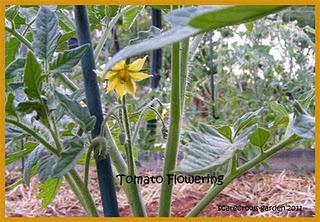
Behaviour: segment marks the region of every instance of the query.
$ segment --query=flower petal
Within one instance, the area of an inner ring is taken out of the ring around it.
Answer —
[[[120,81],[119,78],[113,78],[109,80],[108,83],[107,93],[108,93],[114,89],[116,88],[116,86],[120,84],[119,81]]]
[[[126,91],[125,84],[121,83],[119,84],[117,84],[115,88],[116,93],[117,93],[121,100],[122,100],[122,97],[127,93]]]
[[[108,79],[110,79],[116,75],[117,75],[118,72],[114,71],[108,71],[105,78]]]
[[[131,79],[125,83],[125,87],[127,92],[133,97],[135,98],[136,89],[136,85],[134,81],[134,80]]]
[[[125,61],[126,60],[122,60],[120,61],[114,65],[111,69],[113,71],[118,71],[124,69],[126,64]]]
[[[129,76],[135,81],[140,81],[150,77],[152,76],[142,72],[129,72]]]
[[[144,64],[147,57],[146,55],[143,59],[138,59],[133,62],[129,65],[128,70],[133,72],[137,72],[141,70]]]

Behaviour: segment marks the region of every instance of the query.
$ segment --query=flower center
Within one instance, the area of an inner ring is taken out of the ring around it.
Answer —
[[[119,74],[119,78],[123,81],[126,82],[128,79],[128,73],[126,69],[121,69],[123,70],[120,70],[118,74]]]

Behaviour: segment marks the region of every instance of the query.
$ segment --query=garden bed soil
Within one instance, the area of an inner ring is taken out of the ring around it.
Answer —
[[[315,181],[314,174],[299,175],[287,170],[280,172],[266,172],[255,174],[249,173],[239,178],[231,184],[202,212],[200,216],[205,217],[312,217],[315,213]],[[20,185],[11,191],[6,191],[6,217],[86,217],[85,212],[66,183],[64,182],[62,187],[54,201],[46,209],[42,209],[40,200],[36,198],[38,191],[38,180],[35,176],[31,182],[31,186]],[[189,185],[191,184],[178,184],[174,186],[172,209],[172,216],[177,217],[184,217],[199,201],[204,196],[210,186],[206,184]],[[148,185],[142,185],[141,189],[148,212],[148,216],[153,217],[157,216],[159,198],[160,184],[150,184]],[[266,206],[283,205],[290,205],[303,206],[302,210],[296,211],[278,210],[280,211],[260,211],[244,209],[237,211],[218,211],[218,205],[238,206],[247,207],[258,206]],[[117,185],[117,195],[121,217],[132,217],[131,211],[123,191]],[[95,171],[91,170],[90,188],[100,213],[102,213],[101,202],[99,198],[99,194],[98,183]],[[6,173],[6,185],[12,184],[19,177],[19,173],[11,171]],[[151,171],[142,171],[140,175],[157,175],[159,174]]]

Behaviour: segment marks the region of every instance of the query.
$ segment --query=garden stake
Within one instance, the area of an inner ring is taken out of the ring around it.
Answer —
[[[150,80],[150,84],[152,89],[155,89],[159,87],[160,80],[161,76],[160,75],[160,71],[162,64],[162,48],[155,50],[154,49],[151,53],[151,72],[152,76]],[[147,129],[149,133],[148,136],[150,144],[149,148],[153,148],[155,141],[155,137],[157,125],[157,121],[156,119],[152,119],[147,122]],[[162,28],[162,15],[161,10],[152,8],[151,11],[152,22],[152,26],[156,27],[160,29]]]
[[[213,49],[212,32],[209,32],[209,37],[208,35],[209,41],[209,55],[210,61],[209,65],[210,71],[210,81],[211,91],[212,109],[212,115],[213,119],[218,119],[217,115],[216,117],[215,104],[215,88],[214,75],[213,70],[214,72],[213,59]]]
[[[75,12],[76,28],[79,41],[79,45],[82,45],[88,43],[90,44],[90,48],[86,54],[82,57],[81,62],[84,80],[86,95],[87,102],[90,113],[96,117],[96,121],[94,130],[92,132],[92,136],[93,138],[99,135],[101,129],[101,125],[103,118],[100,98],[99,94],[99,90],[96,75],[93,70],[95,69],[95,62],[93,54],[92,46],[89,27],[89,23],[86,6],[75,6]],[[96,159],[96,164],[99,183],[100,190],[102,201],[104,216],[110,216],[115,217],[119,216],[118,207],[115,190],[112,170],[111,166],[111,162],[108,154],[102,158]]]

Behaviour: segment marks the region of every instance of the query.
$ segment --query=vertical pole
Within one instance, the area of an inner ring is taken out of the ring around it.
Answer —
[[[151,71],[152,75],[151,82],[151,87],[154,89],[158,87],[159,86],[160,78],[161,78],[160,73],[159,74],[162,64],[162,49],[156,49],[158,50],[153,50],[151,56]],[[162,15],[161,10],[156,9],[152,9],[151,13],[152,17],[152,25],[160,29],[162,28]]]
[[[88,43],[90,44],[90,48],[86,54],[82,57],[81,62],[86,94],[87,103],[90,113],[96,117],[96,122],[94,130],[92,132],[92,136],[93,138],[99,135],[103,116],[96,74],[94,73],[95,65],[91,39],[90,35],[89,22],[86,6],[75,6],[75,12],[76,28],[79,41],[79,45],[82,45]],[[99,184],[104,214],[105,217],[115,217],[119,216],[118,207],[112,171],[110,159],[108,155],[102,159],[96,159],[96,164]]]
[[[153,50],[151,53],[151,72],[152,76],[150,81],[150,85],[152,89],[155,89],[159,87],[160,79],[161,78],[160,73],[161,68],[162,64],[162,49],[156,49],[158,50]],[[151,9],[152,25],[152,26],[156,27],[160,29],[162,28],[162,14],[161,10],[155,9]],[[155,138],[154,136],[156,132],[157,123],[157,119],[152,119],[147,122],[147,129],[149,133],[149,141],[151,145],[150,146],[154,145]],[[150,148],[152,147],[147,147]]]
[[[214,76],[213,55],[213,47],[212,36],[213,38],[212,32],[209,32],[209,37],[208,35],[209,41],[209,56],[210,60],[209,64],[210,74],[210,81],[211,91],[212,109],[212,115],[213,119],[218,119],[217,115],[216,117],[215,102],[215,87]]]

